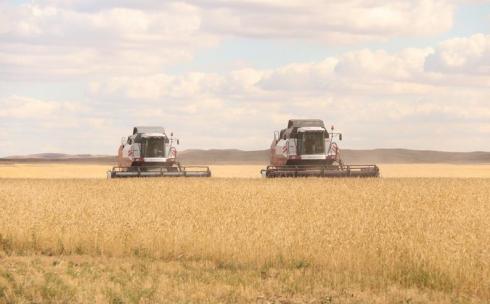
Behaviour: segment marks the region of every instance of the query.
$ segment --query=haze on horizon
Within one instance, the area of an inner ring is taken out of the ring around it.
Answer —
[[[0,0],[0,156],[53,152],[76,154],[114,154],[121,138],[129,134],[135,125],[162,125],[181,139],[181,149],[196,148],[212,149],[231,148],[250,150],[266,149],[270,144],[274,130],[283,128],[289,118],[321,118],[344,133],[343,147],[351,149],[398,148],[456,151],[490,151],[490,2],[473,0],[404,0],[384,1],[356,0],[334,1],[310,0],[254,0],[112,1],[79,0],[13,1]]]

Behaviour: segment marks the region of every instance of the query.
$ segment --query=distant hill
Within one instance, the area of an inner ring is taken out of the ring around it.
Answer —
[[[54,153],[40,153],[38,154],[34,154],[18,156],[9,156],[4,158],[7,159],[15,160],[30,159],[36,159],[43,160],[41,159],[50,160],[73,159],[91,158],[94,158],[107,157],[105,156],[86,154],[78,154],[70,155],[72,154]]]
[[[343,157],[346,163],[357,164],[403,163],[442,163],[467,164],[490,163],[490,152],[452,152],[430,151],[399,149],[374,149],[372,150],[343,150]],[[242,150],[228,149],[198,150],[195,149],[191,150],[186,150],[178,153],[179,161],[184,164],[267,164],[269,161],[269,150],[244,151]],[[75,155],[56,153],[43,153],[23,156],[12,156],[4,158],[0,158],[0,162],[16,163],[47,162],[80,163],[112,164],[116,161],[114,156],[104,156],[83,154]]]

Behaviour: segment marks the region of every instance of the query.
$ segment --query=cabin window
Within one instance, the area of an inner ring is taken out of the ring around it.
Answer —
[[[298,143],[299,153],[303,155],[321,154],[325,154],[325,143],[324,132],[302,132],[298,134]]]
[[[144,157],[152,158],[153,157],[165,157],[164,146],[164,138],[162,137],[150,137],[148,138],[143,138],[142,143],[142,150]]]

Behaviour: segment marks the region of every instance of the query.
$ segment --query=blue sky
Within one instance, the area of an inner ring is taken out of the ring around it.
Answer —
[[[357,149],[382,148],[403,148],[457,151],[490,150],[490,1],[423,0],[367,1],[274,0],[142,1],[47,0],[43,1],[0,1],[0,121],[2,149],[0,156],[46,152],[114,154],[121,137],[127,135],[133,125],[162,125],[181,137],[182,148],[235,148],[248,150],[267,149],[274,130],[283,128],[289,118],[321,118],[344,132],[343,147]]]

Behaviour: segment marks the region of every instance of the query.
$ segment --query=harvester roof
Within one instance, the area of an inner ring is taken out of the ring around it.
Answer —
[[[134,127],[133,131],[133,135],[135,134],[154,133],[161,133],[165,134],[165,129],[162,127],[141,126],[136,126],[138,127]]]
[[[318,127],[325,128],[324,122],[322,120],[318,119],[290,119],[288,123],[288,129],[298,127],[296,128],[305,127]]]

